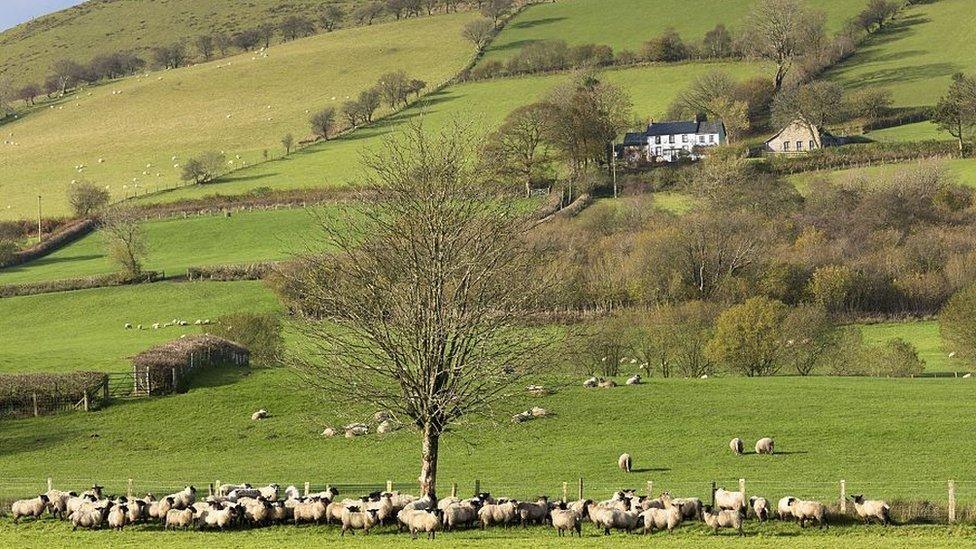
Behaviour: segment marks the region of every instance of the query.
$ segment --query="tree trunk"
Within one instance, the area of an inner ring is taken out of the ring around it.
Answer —
[[[428,496],[436,501],[436,481],[439,439],[439,434],[435,432],[431,426],[426,426],[423,432],[422,449],[421,472],[419,479],[421,496]]]

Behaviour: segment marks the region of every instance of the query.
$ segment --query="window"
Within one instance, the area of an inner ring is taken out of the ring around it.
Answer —
[[[661,154],[661,147],[656,147],[655,150],[655,154],[656,156],[660,156]]]
[[[790,142],[788,141],[784,141],[783,144],[783,151],[789,151],[790,149]]]
[[[699,135],[698,137],[698,141],[700,144],[704,144],[705,142],[705,136],[703,135]]]
[[[796,150],[802,150],[803,144],[803,142],[799,140],[797,141],[796,142]]]
[[[657,135],[659,136],[655,136],[655,144],[661,144],[661,136]]]
[[[714,143],[715,137],[713,134],[710,134],[708,137],[709,144],[710,143]]]
[[[688,141],[688,136],[687,134],[683,134],[682,137],[682,141],[683,143],[687,143]]]
[[[814,140],[810,140],[809,143],[809,149],[812,150],[816,149],[816,143]]]
[[[674,144],[675,142],[675,137],[674,135],[670,135],[669,138],[669,142],[670,144]]]

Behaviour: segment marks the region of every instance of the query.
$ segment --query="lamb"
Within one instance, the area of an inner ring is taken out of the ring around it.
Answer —
[[[867,523],[872,519],[877,519],[885,526],[890,525],[890,507],[886,502],[879,500],[865,500],[863,495],[857,494],[852,496],[851,495],[856,515]]]
[[[712,529],[713,534],[717,533],[720,528],[731,528],[737,530],[740,536],[744,536],[743,525],[743,518],[739,512],[728,510],[724,510],[713,512],[712,506],[705,506],[702,519],[708,527]]]
[[[653,508],[643,511],[640,516],[642,517],[644,534],[651,533],[655,531],[667,530],[670,534],[683,520],[683,513],[680,505],[676,505],[669,497],[664,497],[664,509]]]
[[[637,526],[640,520],[639,513],[632,511],[625,511],[603,507],[597,504],[591,503],[587,508],[587,512],[591,520],[599,528],[604,529],[604,535],[609,536],[612,529],[630,531],[634,530]]]
[[[21,517],[30,517],[37,519],[41,516],[48,507],[50,503],[49,497],[45,494],[41,494],[35,498],[15,501],[11,507],[12,514],[14,523],[18,523]]]
[[[642,383],[642,380],[640,374],[635,374],[626,380],[625,384],[628,385],[638,385]]]
[[[557,508],[551,511],[551,521],[553,526],[556,530],[558,536],[564,536],[567,530],[572,538],[574,530],[581,539],[582,520],[587,518],[588,506],[591,502],[588,500],[583,502],[580,510],[570,509],[565,502],[560,502]]]
[[[251,419],[255,421],[268,418],[269,414],[267,410],[261,409],[252,414]]]
[[[622,470],[628,473],[632,472],[632,459],[629,453],[624,453],[619,456],[618,461],[618,467]]]
[[[506,502],[493,504],[490,503],[485,505],[477,512],[483,529],[498,524],[508,526],[514,522],[518,516],[518,503],[515,499]]]
[[[797,498],[790,496],[785,496],[779,500],[777,509],[777,513],[779,520],[786,520],[792,517],[792,512],[789,506],[790,501]]]
[[[408,528],[413,539],[416,539],[418,532],[426,532],[428,539],[435,539],[436,532],[443,528],[442,513],[441,509],[434,509],[432,510],[403,510],[398,515],[398,520]]]
[[[773,455],[774,451],[774,440],[768,437],[764,437],[757,441],[755,448],[755,452],[760,455],[765,454]]]
[[[599,382],[597,386],[600,388],[613,388],[617,386],[617,384],[614,380],[610,379],[606,379],[608,380],[603,380]]]
[[[519,502],[517,506],[521,526],[525,527],[529,524],[544,524],[549,517],[549,504],[547,496],[540,496],[535,503],[527,502]]]
[[[188,507],[185,509],[171,509],[166,513],[164,527],[165,529],[176,528],[181,528],[185,530],[192,526],[194,522],[195,511],[192,507]]]
[[[754,496],[749,498],[750,507],[757,518],[762,523],[769,519],[769,508],[768,499],[761,497]]]
[[[730,449],[737,455],[742,455],[744,452],[744,441],[740,438],[736,437],[731,440],[729,444]]]
[[[747,508],[745,498],[742,492],[735,492],[727,491],[723,488],[720,488],[715,491],[714,496],[715,505],[722,510],[733,510],[738,512],[744,516]]]
[[[594,376],[584,381],[583,386],[586,388],[593,388],[597,387],[597,386],[600,381]]]
[[[343,509],[341,516],[341,522],[342,526],[341,535],[344,536],[347,531],[351,530],[362,529],[367,536],[370,529],[379,523],[376,509],[362,509],[357,506],[351,506]]]
[[[110,511],[107,517],[107,523],[110,528],[118,531],[122,531],[124,527],[128,522],[128,516],[129,508],[127,504],[123,505],[114,506]]]
[[[808,521],[816,521],[821,529],[828,529],[826,508],[821,502],[799,500],[795,498],[791,498],[788,505],[794,518],[799,521],[801,528],[805,528]]]
[[[196,488],[191,485],[186,487],[181,491],[167,496],[163,499],[172,498],[173,501],[172,507],[181,510],[188,508],[195,502],[196,494]]]

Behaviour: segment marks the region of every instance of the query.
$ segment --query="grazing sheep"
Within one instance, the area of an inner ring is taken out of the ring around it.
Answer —
[[[617,383],[614,380],[610,379],[606,379],[608,380],[603,380],[599,382],[597,386],[600,388],[612,388],[617,387]]]
[[[743,493],[738,491],[735,492],[727,491],[723,488],[720,488],[715,491],[714,496],[715,505],[722,510],[731,510],[736,511],[745,516],[747,508],[745,498]]]
[[[269,416],[268,410],[260,409],[252,414],[251,417],[252,421],[255,421],[263,419],[267,419]]]
[[[483,529],[498,524],[508,526],[515,522],[518,516],[518,502],[515,500],[511,500],[501,503],[490,503],[486,504],[477,512]]]
[[[604,535],[609,536],[612,530],[623,530],[629,532],[635,529],[639,523],[639,513],[632,511],[625,511],[599,506],[601,505],[592,503],[587,508],[587,512],[591,520],[597,527],[604,529]]]
[[[196,488],[191,485],[185,487],[182,491],[167,496],[164,499],[172,498],[172,507],[181,510],[192,506],[196,499]],[[161,515],[161,518],[166,515]]]
[[[407,527],[413,539],[416,539],[419,532],[427,533],[428,539],[435,539],[436,532],[443,528],[442,512],[439,508],[429,510],[402,510],[398,515],[398,521]]]
[[[582,520],[588,517],[588,505],[592,501],[586,500],[582,504],[579,510],[568,508],[566,502],[560,502],[557,508],[551,511],[551,521],[553,526],[556,530],[558,536],[564,536],[567,530],[572,538],[573,531],[581,538]]]
[[[18,523],[21,517],[31,517],[35,519],[39,518],[49,506],[50,500],[46,494],[41,494],[35,498],[15,501],[11,507],[12,514],[14,523]]]
[[[127,505],[122,505],[114,506],[110,511],[107,517],[107,523],[110,528],[118,531],[122,531],[124,527],[128,522],[128,518],[129,506]]]
[[[664,509],[651,508],[644,511],[640,514],[643,524],[643,533],[646,534],[658,531],[667,530],[670,534],[683,520],[683,514],[681,506],[676,504],[668,497],[663,497]]]
[[[757,441],[755,448],[755,452],[760,455],[764,454],[768,454],[770,455],[774,453],[774,440],[768,437],[766,437]]]
[[[731,440],[729,444],[730,449],[737,455],[742,455],[744,452],[744,441],[740,438],[736,437]]]
[[[792,512],[789,506],[791,500],[797,499],[791,496],[790,496],[785,496],[779,500],[777,508],[777,513],[779,520],[785,520],[793,518]]]
[[[192,526],[194,522],[195,511],[192,507],[188,507],[185,509],[171,509],[166,513],[165,518],[164,529],[177,528],[181,528],[185,530]]]
[[[622,470],[628,473],[632,472],[632,459],[630,453],[624,453],[619,456],[618,461],[618,467]]]
[[[885,526],[890,525],[890,507],[886,502],[878,500],[865,500],[863,495],[857,494],[851,496],[857,516],[867,523],[872,519],[877,519]]]
[[[547,496],[540,496],[535,503],[527,502],[518,502],[517,509],[521,526],[525,527],[529,524],[544,524],[547,520],[549,516],[549,504]]]
[[[342,526],[341,535],[343,536],[347,531],[361,529],[368,535],[370,529],[379,523],[376,509],[362,509],[357,506],[350,506],[343,509],[341,515],[341,522]]]
[[[210,528],[218,528],[222,531],[232,525],[237,518],[240,511],[239,507],[233,505],[228,507],[224,507],[215,502],[210,502],[211,507],[203,517],[204,525]]]
[[[584,381],[583,386],[586,388],[596,388],[600,381],[594,376]]]
[[[754,496],[749,498],[750,507],[758,520],[762,523],[769,519],[769,508],[768,499],[761,497]]]
[[[799,500],[795,498],[791,498],[789,502],[789,507],[794,518],[799,521],[801,528],[805,528],[807,521],[816,521],[821,529],[828,529],[826,508],[821,502]]]
[[[743,518],[739,512],[729,510],[713,511],[712,506],[705,506],[702,519],[708,527],[712,529],[713,534],[717,533],[720,528],[731,528],[737,530],[740,536],[744,536],[743,525]]]
[[[642,379],[640,374],[635,374],[626,380],[625,384],[628,385],[638,385],[642,383]]]

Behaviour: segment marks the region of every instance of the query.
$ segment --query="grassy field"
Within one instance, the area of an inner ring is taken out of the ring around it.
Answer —
[[[361,159],[364,154],[378,149],[386,138],[403,129],[408,122],[422,119],[426,129],[435,130],[456,121],[470,125],[472,131],[486,133],[498,125],[508,113],[520,106],[542,98],[556,85],[568,78],[568,73],[559,75],[503,79],[455,85],[430,96],[420,104],[371,126],[360,129],[344,137],[307,148],[284,159],[253,166],[230,175],[215,184],[188,187],[148,198],[149,201],[168,201],[180,198],[199,197],[214,193],[237,194],[257,187],[292,188],[343,185],[359,181],[363,175]],[[744,78],[763,71],[763,65],[748,63],[695,63],[691,64],[665,65],[606,71],[602,75],[606,81],[619,85],[630,94],[634,105],[634,114],[639,119],[662,116],[673,97],[697,77],[712,70],[725,70]]]
[[[272,311],[278,307],[277,300],[260,282],[197,282],[193,283],[157,283],[148,285],[98,289],[2,299],[0,305],[0,373],[11,373],[90,370],[113,372],[131,371],[129,357],[153,345],[178,338],[181,334],[200,332],[198,327],[173,327],[157,330],[147,329],[154,323],[165,323],[175,318],[193,322],[197,319],[214,319],[223,314],[242,311]],[[125,323],[146,325],[146,330],[124,330]]]
[[[486,54],[487,59],[506,59],[527,43],[543,40],[560,39],[572,44],[594,43],[611,45],[615,51],[628,50],[637,51],[644,42],[670,28],[676,29],[685,41],[700,41],[706,32],[721,22],[734,31],[741,26],[755,0],[724,0],[720,2],[705,0],[566,0],[553,3],[542,3],[528,9],[510,23],[493,43]],[[865,4],[867,0],[810,0],[807,4],[826,13],[828,30],[836,31]]]
[[[951,76],[954,72],[976,70],[976,44],[966,30],[976,26],[976,13],[970,0],[940,0],[931,2],[922,2],[904,11],[888,29],[871,38],[859,48],[856,54],[825,75],[852,89],[885,87],[892,91],[895,106],[933,105],[946,90]]]
[[[470,12],[344,30],[272,47],[266,56],[247,54],[175,70],[152,73],[90,88],[2,127],[5,143],[0,145],[0,219],[28,216],[36,212],[37,194],[43,194],[45,215],[65,214],[68,208],[64,193],[72,180],[87,179],[108,187],[115,198],[177,185],[181,169],[175,166],[203,150],[222,150],[228,154],[229,168],[259,161],[265,149],[281,155],[280,137],[290,132],[299,140],[308,134],[308,111],[330,106],[338,108],[346,99],[375,84],[380,74],[401,69],[435,87],[456,73],[469,59],[472,48],[461,39],[458,30],[475,16]],[[87,166],[81,174],[75,168],[82,164]]]
[[[955,140],[948,132],[940,131],[934,123],[928,121],[908,124],[872,131],[865,134],[866,137],[879,142],[901,142],[934,140]]]
[[[150,221],[143,224],[149,251],[145,268],[164,272],[170,276],[185,274],[186,267],[285,259],[303,251],[306,243],[312,244],[318,222],[336,216],[332,208],[300,209],[245,212],[236,213],[231,217],[207,216]],[[88,276],[114,272],[119,268],[106,257],[105,244],[101,234],[95,232],[49,255],[24,265],[0,269],[0,284],[30,282]]]
[[[937,321],[913,321],[909,322],[894,322],[860,325],[866,342],[873,345],[879,345],[896,338],[900,338],[914,345],[920,356],[926,363],[926,372],[968,371],[964,365],[954,361],[948,357],[948,353],[943,349],[939,326]]]
[[[44,16],[5,31],[0,36],[0,70],[15,82],[42,81],[51,65],[57,60],[64,57],[84,63],[97,54],[133,50],[148,59],[152,47],[182,40],[189,42],[198,35],[216,32],[232,33],[266,22],[276,24],[292,14],[300,14],[315,19],[321,10],[322,0],[252,0],[245,3],[228,0],[168,0],[164,2],[146,1],[92,1]],[[349,8],[355,5],[355,0],[332,0]]]
[[[949,172],[955,176],[958,183],[976,188],[976,159],[970,158],[962,159],[938,160],[926,160],[884,165],[872,166],[842,170],[808,172],[791,175],[787,178],[803,193],[809,187],[809,183],[815,178],[822,177],[827,177],[835,181],[842,181],[859,177],[865,177],[873,179],[884,178],[896,171],[923,164],[935,164],[944,166]]]

